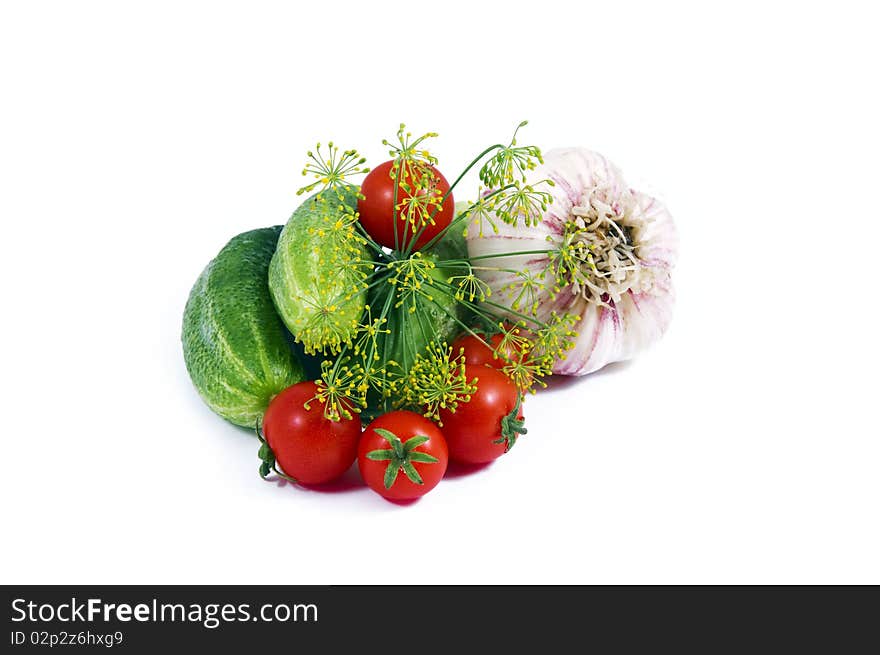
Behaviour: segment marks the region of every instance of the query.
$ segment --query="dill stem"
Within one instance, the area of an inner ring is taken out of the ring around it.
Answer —
[[[518,251],[475,256],[470,258],[470,261],[495,258],[511,257],[518,256],[536,254],[549,254],[555,251],[552,249],[547,249],[543,250]]]
[[[386,254],[382,248],[367,232],[359,220],[354,220],[355,228],[365,240],[367,244],[377,252],[381,258],[385,258]]]
[[[469,260],[461,259],[450,259],[448,260],[437,260],[436,264],[438,268],[453,268],[463,266],[467,266],[470,271],[479,271],[504,272],[514,274],[522,272],[520,270],[500,267],[482,266],[471,266]]]

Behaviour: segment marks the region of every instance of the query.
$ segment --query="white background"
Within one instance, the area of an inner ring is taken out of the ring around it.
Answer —
[[[542,2],[384,3],[3,2],[0,12],[0,201],[2,205],[2,441],[0,579],[4,583],[880,583],[877,304],[878,162],[876,21],[855,3],[651,4]],[[355,470],[335,493],[308,492],[259,480],[255,439],[214,416],[201,404],[186,375],[179,341],[180,319],[189,288],[204,265],[236,232],[284,222],[295,207],[305,149],[327,138],[360,149],[376,164],[400,120],[416,131],[436,130],[441,168],[450,176],[486,145],[505,139],[523,117],[531,121],[523,139],[545,146],[584,145],[603,152],[622,168],[631,184],[661,196],[675,215],[681,234],[677,313],[666,339],[631,364],[555,385],[526,404],[529,431],[512,453],[482,472],[448,479],[419,503],[401,508],[359,486]]]

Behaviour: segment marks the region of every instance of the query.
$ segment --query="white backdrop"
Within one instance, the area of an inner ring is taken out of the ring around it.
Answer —
[[[390,3],[5,2],[0,10],[0,162],[3,407],[1,582],[6,583],[539,583],[880,583],[877,304],[875,252],[878,244],[876,24],[856,3],[737,3],[726,10],[706,4],[544,2]],[[417,504],[397,507],[358,485],[356,471],[333,493],[310,492],[259,480],[256,440],[204,408],[186,377],[179,339],[181,313],[191,285],[206,262],[238,231],[284,222],[297,204],[304,152],[320,139],[360,148],[375,165],[401,120],[417,131],[436,130],[441,169],[451,177],[483,146],[505,139],[523,117],[531,121],[524,138],[545,147],[583,144],[604,153],[621,167],[632,185],[663,197],[677,220],[681,236],[677,312],[667,338],[637,360],[579,380],[558,382],[525,405],[529,431],[510,454],[480,473],[451,477]]]

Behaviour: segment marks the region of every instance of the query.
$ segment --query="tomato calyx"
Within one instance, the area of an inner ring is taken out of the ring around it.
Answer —
[[[518,394],[516,404],[512,411],[501,418],[501,437],[492,442],[498,444],[505,443],[505,452],[508,452],[515,444],[518,437],[523,434],[527,434],[527,430],[524,426],[524,420],[518,418],[522,402],[522,396]]]
[[[366,458],[375,461],[388,461],[383,481],[386,489],[390,489],[396,480],[401,468],[409,480],[415,484],[423,485],[423,481],[412,462],[429,463],[437,463],[439,459],[425,452],[415,451],[417,447],[430,440],[428,436],[416,435],[404,442],[396,435],[390,431],[382,428],[374,428],[374,431],[388,442],[391,448],[374,450],[367,453]]]
[[[270,472],[274,472],[278,476],[294,484],[299,484],[298,480],[284,473],[277,467],[275,455],[262,433],[260,422],[258,420],[255,426],[256,435],[261,444],[258,452],[258,456],[261,461],[259,472],[261,478],[266,480]]]

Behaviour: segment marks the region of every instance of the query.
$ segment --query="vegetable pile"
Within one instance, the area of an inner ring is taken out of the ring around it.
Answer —
[[[619,171],[599,154],[581,149],[550,150],[545,156],[536,146],[519,146],[517,139],[521,123],[509,143],[486,147],[450,185],[427,146],[434,132],[415,138],[401,125],[393,142],[384,141],[392,158],[370,171],[356,151],[318,144],[303,172],[314,180],[297,193],[308,195],[284,227],[259,229],[235,237],[205,269],[192,289],[184,314],[182,342],[187,369],[199,394],[212,410],[233,423],[255,429],[259,439],[260,476],[273,474],[303,485],[321,485],[343,475],[356,460],[364,483],[384,497],[397,500],[417,498],[434,488],[444,476],[448,460],[485,464],[510,451],[525,430],[523,403],[551,374],[582,375],[633,355],[662,336],[669,322],[674,298],[670,278],[678,247],[673,219],[658,201],[628,187]],[[453,193],[469,171],[476,169],[480,183],[475,201],[455,204]]]

